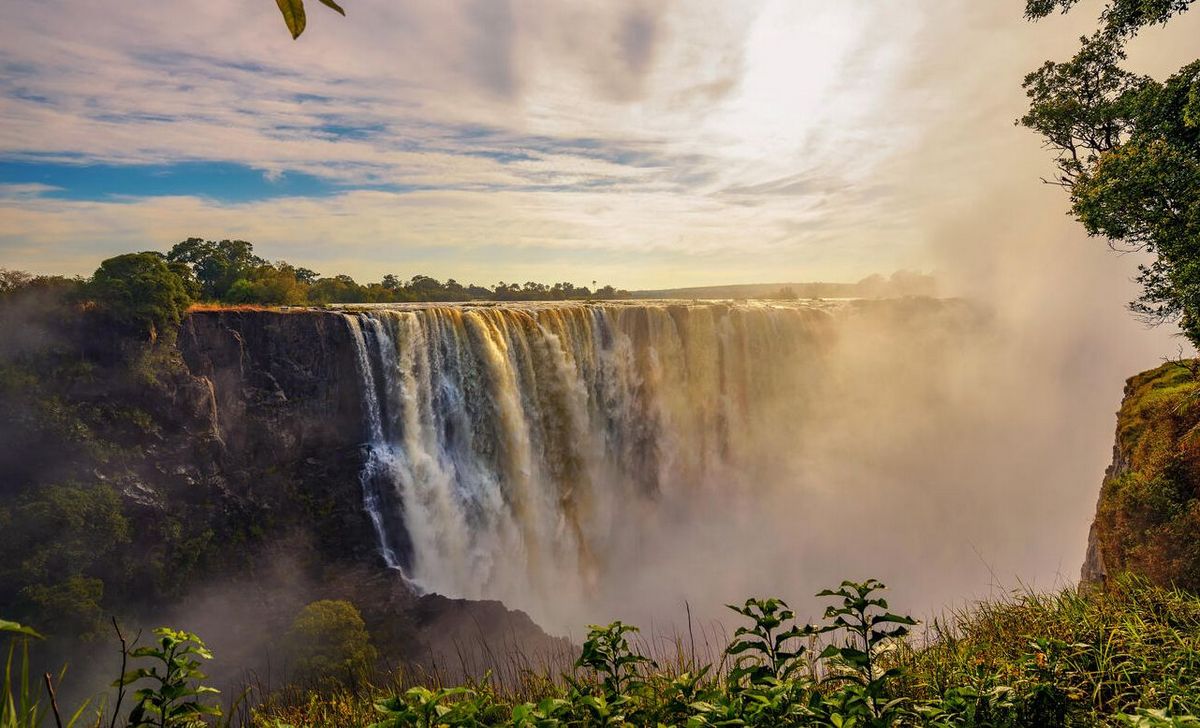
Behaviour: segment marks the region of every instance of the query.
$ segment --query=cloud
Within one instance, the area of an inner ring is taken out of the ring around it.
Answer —
[[[227,0],[205,4],[183,20],[175,7],[114,7],[99,15],[83,0],[49,0],[1,8],[0,158],[33,165],[129,168],[186,164],[231,165],[274,181],[296,178],[323,180],[319,194],[345,190],[336,200],[264,201],[279,194],[261,186],[213,189],[218,183],[195,176],[195,189],[163,189],[199,211],[208,197],[223,200],[210,219],[237,229],[264,229],[257,220],[237,218],[289,204],[339,216],[324,244],[356,249],[352,234],[403,227],[430,235],[420,244],[486,245],[500,239],[524,246],[531,237],[585,250],[658,251],[706,255],[721,245],[747,253],[786,249],[797,255],[840,224],[812,218],[818,206],[830,217],[840,199],[857,206],[861,198],[830,193],[861,185],[868,160],[815,128],[844,112],[846,129],[873,104],[874,82],[838,77],[851,56],[876,57],[856,42],[862,9],[797,11],[794,3],[766,0],[735,6],[715,1],[683,4],[622,0],[602,5],[531,0],[390,3],[374,0],[358,1],[347,19],[315,12],[303,42],[290,42],[272,8]],[[182,217],[166,238],[159,199],[107,201],[115,192],[67,190],[61,196],[85,197],[108,205],[59,205],[65,220],[96,214],[79,224],[94,241],[92,259],[69,272],[86,272],[102,255],[128,247],[121,235],[162,246],[186,233]],[[49,249],[86,249],[71,223],[57,223],[43,205],[9,199],[0,254],[39,269],[65,258]],[[799,167],[830,183],[825,189],[772,185]],[[381,220],[378,197],[353,191],[394,192]],[[861,267],[845,259],[827,268],[828,276]],[[254,241],[274,249],[282,235],[264,232]],[[438,205],[416,214],[412,200],[435,198]],[[804,58],[826,61],[828,67],[795,67]],[[807,54],[788,54],[798,39]],[[479,216],[481,209],[494,213],[490,226]],[[745,190],[736,201],[721,192]],[[439,194],[405,198],[413,190]],[[372,272],[369,260],[353,267]]]
[[[378,278],[387,262],[423,255],[444,275],[463,277],[461,251],[510,245],[512,256],[491,256],[497,279],[533,263],[522,250],[572,251],[551,277],[570,278],[579,265],[613,268],[615,284],[658,286],[804,278],[855,279],[877,270],[948,265],[940,241],[947,221],[1015,187],[1025,216],[1060,216],[1063,201],[1033,184],[1047,165],[1034,137],[1010,125],[1023,103],[1019,75],[1044,58],[1064,55],[1092,20],[1084,13],[1031,26],[1006,4],[821,2],[810,0],[585,3],[553,0],[356,1],[345,19],[317,8],[303,40],[291,42],[270,3],[217,0],[193,7],[185,19],[172,4],[108,7],[102,14],[82,0],[9,2],[0,9],[0,163],[80,169],[79,175],[3,177],[8,186],[39,182],[64,189],[5,194],[0,256],[7,264],[64,273],[87,273],[100,257],[132,247],[161,247],[190,234],[249,236],[271,257],[336,256],[358,277]],[[144,194],[130,182],[155,169],[227,169],[240,185],[196,173]],[[1150,49],[1156,57],[1186,46],[1187,25],[1183,34]],[[110,185],[100,170],[126,171]]]

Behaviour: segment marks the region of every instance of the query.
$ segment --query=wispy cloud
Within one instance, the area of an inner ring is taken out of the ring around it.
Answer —
[[[816,245],[838,226],[826,220],[835,190],[855,190],[887,148],[847,153],[843,133],[872,115],[884,78],[869,78],[862,70],[882,71],[889,52],[861,30],[870,13],[864,8],[831,9],[822,3],[668,3],[626,0],[602,5],[531,0],[356,2],[348,19],[318,16],[301,43],[281,33],[271,7],[229,0],[200,5],[185,18],[171,6],[112,6],[100,14],[82,0],[9,3],[1,10],[0,159],[10,160],[9,175],[40,167],[59,189],[48,195],[6,195],[1,254],[33,267],[54,257],[30,251],[71,245],[75,229],[95,240],[93,257],[132,244],[166,244],[203,226],[206,235],[247,234],[279,256],[320,243],[344,251],[369,249],[353,268],[368,272],[383,255],[400,258],[413,246],[541,246],[638,254],[659,250],[704,254]],[[145,190],[152,170],[174,170],[157,189]],[[892,41],[903,44],[913,23],[894,23]],[[821,186],[778,182],[801,174],[823,181]],[[287,179],[322,181],[287,191]],[[94,260],[68,263],[85,272]]]
[[[564,2],[560,0],[355,0],[346,19],[317,12],[301,42],[290,41],[269,1],[219,0],[182,7],[171,3],[95,5],[84,0],[15,0],[0,6],[0,178],[5,186],[0,257],[8,265],[84,273],[103,255],[133,247],[161,247],[189,234],[248,236],[271,257],[340,256],[358,276],[378,275],[386,262],[427,254],[430,274],[463,275],[460,251],[511,246],[512,256],[488,255],[493,277],[509,277],[531,263],[525,249],[575,251],[555,276],[568,277],[580,262],[621,267],[613,281],[625,284],[709,283],[739,278],[844,277],[929,261],[930,207],[953,210],[983,185],[963,184],[981,160],[1005,167],[1037,163],[1036,142],[1015,132],[1007,121],[1020,102],[1019,72],[1042,57],[1045,45],[1007,4],[965,6],[952,0],[830,3],[814,0]],[[688,266],[663,263],[663,250],[687,257]]]

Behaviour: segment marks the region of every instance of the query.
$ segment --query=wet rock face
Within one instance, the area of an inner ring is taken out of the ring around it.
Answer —
[[[277,459],[292,456],[318,445],[356,444],[361,440],[362,416],[353,349],[347,326],[340,315],[322,312],[281,313],[264,311],[204,311],[191,313],[184,323],[178,345],[191,373],[212,381],[221,438],[234,457],[247,452],[274,452]]]
[[[222,469],[237,494],[264,505],[280,519],[307,526],[315,532],[321,550],[336,557],[369,559],[376,547],[363,507],[359,479],[363,458],[363,415],[353,343],[344,318],[337,313],[318,311],[283,312],[226,310],[193,312],[184,321],[177,344],[191,373],[209,385]]]

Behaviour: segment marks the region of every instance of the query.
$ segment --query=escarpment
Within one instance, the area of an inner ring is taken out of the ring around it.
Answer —
[[[1200,383],[1196,376],[1197,361],[1172,362],[1128,379],[1118,419],[1113,460],[1105,474],[1081,576],[1083,582],[1100,582],[1126,571],[1165,586],[1175,586],[1192,590],[1200,589]]]
[[[313,529],[323,549],[331,556],[363,559],[377,550],[363,511],[359,480],[363,459],[364,419],[353,345],[345,317],[339,314],[314,310],[288,312],[268,311],[217,310],[192,312],[184,321],[177,344],[190,372],[211,387],[216,436],[220,442],[222,468],[237,492],[265,506],[267,519],[292,520],[295,525]]]

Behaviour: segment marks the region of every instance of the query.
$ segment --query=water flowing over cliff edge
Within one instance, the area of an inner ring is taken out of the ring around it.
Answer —
[[[711,544],[743,534],[756,539],[780,529],[753,520],[780,490],[811,496],[814,508],[829,499],[829,489],[803,490],[835,458],[850,468],[867,464],[843,452],[874,419],[908,411],[924,397],[946,398],[945,376],[928,367],[959,331],[979,324],[979,313],[961,302],[910,299],[887,301],[797,302],[672,302],[390,306],[288,311],[200,311],[191,313],[181,345],[194,372],[212,379],[221,431],[228,450],[291,451],[313,458],[314,449],[358,453],[353,484],[343,464],[327,480],[325,498],[334,492],[336,529],[346,549],[396,569],[421,590],[468,598],[499,599],[552,627],[579,624],[578,606],[603,597],[610,603],[650,559],[672,549],[671,533],[701,524]],[[795,524],[818,541],[833,510]],[[849,384],[869,407],[846,397]]]
[[[783,404],[803,410],[803,394],[812,385],[832,323],[829,314],[809,306],[644,305],[553,306],[386,309],[346,314],[358,352],[370,446],[363,477],[365,503],[386,560],[428,590],[475,597],[589,589],[619,539],[637,535],[621,525],[641,518],[652,503],[733,486],[752,462],[761,458],[762,427],[773,426],[766,412]]]

